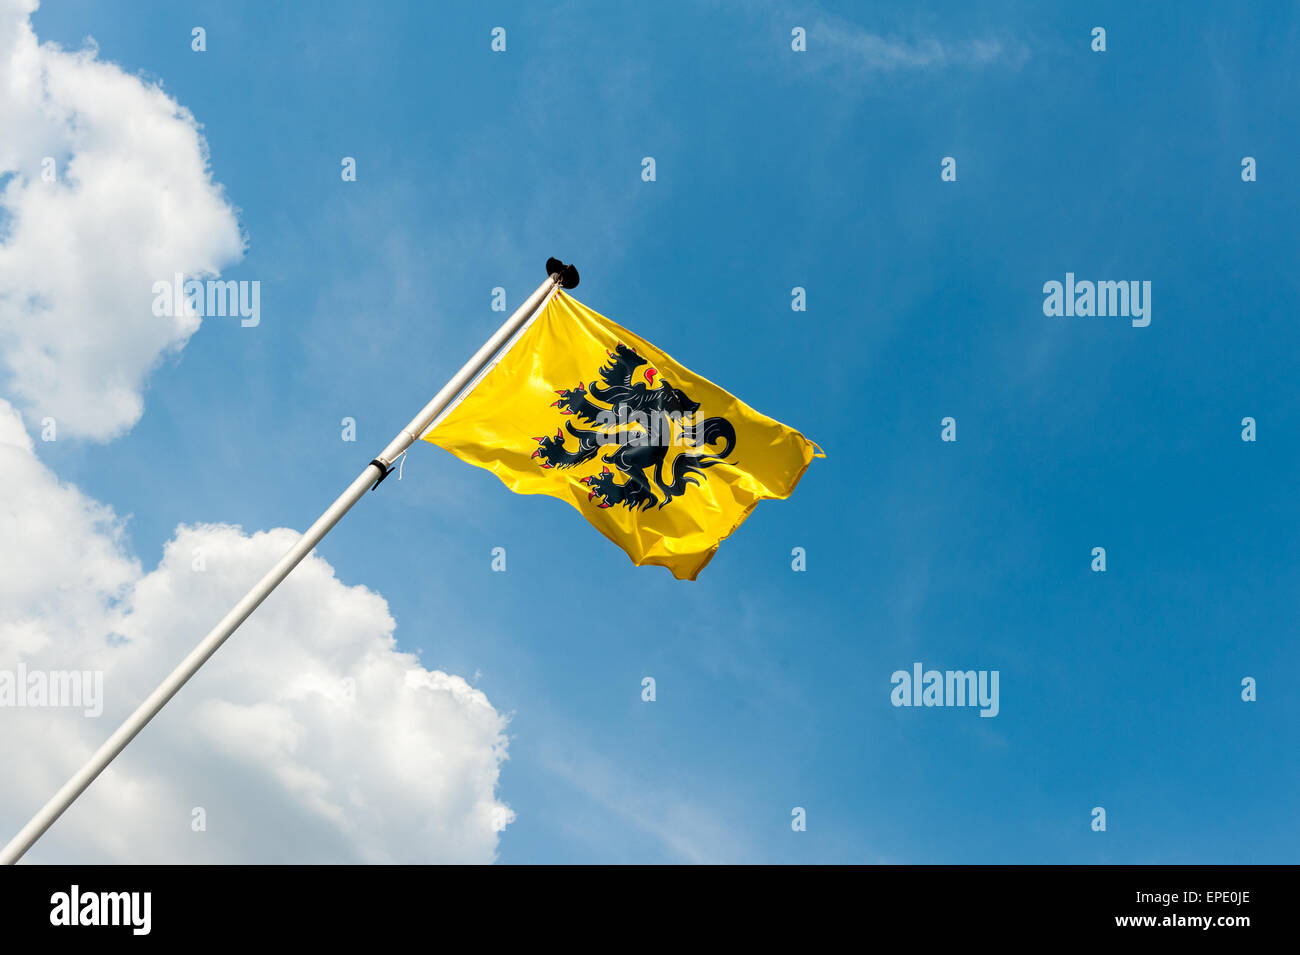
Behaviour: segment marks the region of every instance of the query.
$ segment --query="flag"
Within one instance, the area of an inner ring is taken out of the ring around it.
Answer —
[[[635,564],[665,565],[678,579],[695,579],[725,538],[735,531],[761,499],[788,497],[820,449],[800,433],[756,411],[710,381],[686,369],[657,348],[559,290],[473,385],[422,437],[474,465],[494,472],[509,489],[523,494],[547,494],[569,502],[604,535],[625,550]]]

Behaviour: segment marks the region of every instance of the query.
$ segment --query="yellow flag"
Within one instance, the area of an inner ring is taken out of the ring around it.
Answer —
[[[756,411],[706,379],[691,372],[652,345],[559,291],[508,349],[423,438],[470,463],[492,471],[515,493],[552,495],[572,504],[602,533],[625,550],[635,564],[665,565],[678,578],[694,580],[724,540],[742,523],[760,499],[788,497],[819,450],[800,433]]]

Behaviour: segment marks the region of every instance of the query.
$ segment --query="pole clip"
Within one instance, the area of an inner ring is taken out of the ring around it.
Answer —
[[[369,464],[380,468],[382,472],[371,487],[369,491],[375,491],[394,470],[394,466],[386,464],[378,458],[372,460]]]

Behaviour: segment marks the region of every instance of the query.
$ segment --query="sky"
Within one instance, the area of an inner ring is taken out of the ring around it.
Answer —
[[[1282,863],[1298,857],[1298,468],[1296,194],[1285,165],[1297,154],[1295,5],[968,4],[522,4],[49,2],[0,1],[0,468],[12,506],[0,514],[7,596],[0,604],[0,665],[103,670],[105,714],[0,708],[0,825],[15,830],[499,325],[493,289],[517,307],[556,255],[582,272],[575,297],[824,448],[789,501],[762,503],[693,584],[632,563],[559,500],[512,495],[492,476],[425,444],[358,506],[31,853],[32,861],[460,861],[518,863]],[[176,272],[260,283],[260,321],[155,316],[151,286]],[[999,708],[894,706],[895,672],[924,669],[998,672]],[[1045,284],[1075,280],[1150,282],[1149,319],[1045,315]],[[587,612],[591,590],[620,598],[608,617]],[[62,178],[40,180],[46,155]]]

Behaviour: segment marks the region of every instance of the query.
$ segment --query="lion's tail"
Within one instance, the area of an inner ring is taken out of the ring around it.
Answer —
[[[683,429],[683,437],[687,444],[694,447],[707,446],[722,442],[726,445],[720,453],[707,452],[699,454],[681,453],[672,461],[672,483],[666,483],[663,476],[663,457],[655,463],[655,482],[666,497],[658,506],[663,508],[673,497],[683,494],[689,484],[699,484],[699,479],[695,475],[702,474],[705,469],[724,462],[724,458],[731,454],[735,446],[736,438],[734,428],[726,418],[714,417],[707,419],[698,425]]]
[[[717,458],[711,463],[718,463],[731,454],[735,447],[736,437],[734,427],[725,417],[711,417],[699,424],[683,430],[683,439],[690,445],[697,447],[713,445],[721,440],[725,442],[725,448],[720,452],[695,456],[702,460],[708,458]]]
[[[665,499],[659,504],[660,509],[674,497],[683,494],[689,484],[698,484],[699,480],[695,475],[703,473],[705,469],[724,462],[720,458],[710,455],[700,455],[680,454],[674,459],[672,467],[672,484],[664,483],[662,473],[663,459],[655,465],[655,482],[665,495]]]

